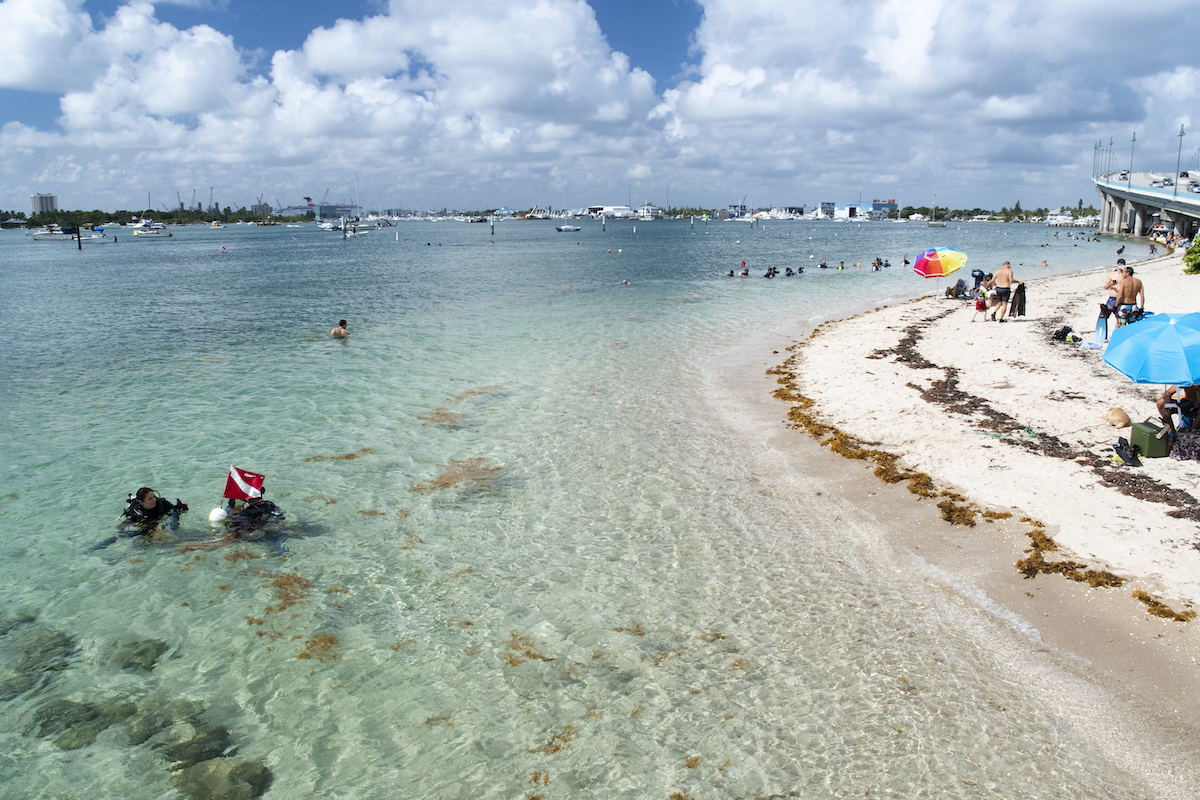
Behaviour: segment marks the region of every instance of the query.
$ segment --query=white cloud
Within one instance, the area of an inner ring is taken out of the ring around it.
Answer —
[[[443,204],[516,206],[539,202],[550,187],[570,186],[597,199],[635,179],[649,193],[670,182],[672,198],[721,205],[726,185],[803,202],[886,186],[940,185],[979,203],[982,172],[1076,194],[1086,184],[1087,148],[1101,134],[1146,129],[1146,159],[1177,148],[1173,135],[1195,107],[1200,66],[1186,37],[1162,36],[1155,19],[1183,18],[1188,0],[1163,0],[1153,16],[1113,0],[997,3],[980,0],[756,0],[701,0],[705,18],[693,38],[698,64],[678,86],[656,93],[652,77],[610,47],[584,0],[535,0],[522,4],[455,5],[393,0],[379,14],[315,29],[298,49],[273,53],[262,76],[248,70],[253,58],[233,38],[206,25],[180,30],[157,19],[151,2],[129,2],[108,19],[91,19],[80,0],[0,1],[0,87],[61,94],[61,119],[50,131],[11,121],[0,130],[0,169],[19,198],[35,179],[70,178],[84,205],[116,205],[142,193],[146,184],[224,184],[247,198],[268,184],[296,197],[358,172],[383,186],[398,182]],[[196,8],[222,8],[221,1],[178,0]]]

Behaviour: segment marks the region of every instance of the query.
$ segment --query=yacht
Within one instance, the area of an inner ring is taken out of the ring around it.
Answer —
[[[55,224],[51,224],[29,234],[34,241],[63,241],[70,242],[77,241],[82,243],[97,244],[108,243],[116,241],[114,237],[109,237],[102,226],[89,231],[85,230],[81,231],[78,227],[71,227],[63,228]]]
[[[149,219],[143,219],[139,225],[134,227],[133,231],[133,235],[139,238],[168,238],[174,235],[161,223],[157,223]]]

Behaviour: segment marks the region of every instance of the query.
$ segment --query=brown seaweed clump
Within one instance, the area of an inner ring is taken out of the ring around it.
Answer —
[[[449,400],[453,402],[460,402],[471,397],[487,394],[501,390],[508,384],[498,384],[472,388],[450,397]]]
[[[613,631],[641,637],[646,635],[646,631],[642,627],[639,622],[635,621],[631,627],[613,627]]]
[[[531,636],[522,636],[515,629],[507,642],[510,650],[504,657],[507,663],[514,668],[528,660],[536,660],[547,662],[556,660],[536,652],[535,643]]]
[[[313,586],[312,582],[294,573],[280,573],[263,586],[276,588],[277,605],[267,606],[264,612],[268,614],[281,612],[307,598]]]
[[[503,467],[486,458],[476,457],[461,461],[453,459],[443,466],[444,471],[436,477],[420,483],[409,490],[421,494],[428,494],[464,483],[471,484],[480,489],[492,488],[496,475],[502,471]]]
[[[244,550],[240,550],[225,554],[224,558],[232,566],[236,566],[237,562],[257,559],[261,559],[260,555]]]
[[[1025,517],[1020,520],[1030,525],[1031,529],[1027,533],[1031,541],[1031,547],[1026,551],[1031,555],[1016,562],[1016,568],[1029,579],[1041,574],[1060,574],[1071,580],[1087,583],[1093,588],[1121,587],[1126,580],[1106,570],[1086,569],[1086,564],[1070,560],[1047,561],[1042,553],[1058,551],[1058,545],[1045,532],[1045,523]]]
[[[425,414],[418,415],[418,419],[422,420],[424,426],[432,424],[443,424],[454,428],[460,421],[468,416],[463,413],[452,412],[444,407],[438,407]]]
[[[1196,612],[1190,609],[1180,612],[1176,612],[1168,606],[1142,590],[1134,590],[1131,595],[1146,605],[1148,613],[1161,618],[1184,622],[1188,622],[1196,617]]]
[[[527,749],[531,753],[553,754],[565,749],[569,749],[571,742],[579,730],[576,726],[566,725],[562,732],[554,735],[546,744],[539,748],[535,748]]]
[[[321,633],[311,637],[306,641],[304,649],[297,655],[297,659],[316,659],[323,662],[340,659],[343,655],[333,650],[340,645],[338,638],[329,634]]]
[[[331,456],[317,455],[303,459],[304,462],[319,462],[339,460],[353,460],[373,453],[373,448],[363,448],[358,451],[341,455]]]

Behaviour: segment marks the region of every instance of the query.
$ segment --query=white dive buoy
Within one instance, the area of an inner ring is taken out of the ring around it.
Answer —
[[[210,522],[219,522],[228,518],[229,516],[228,512],[223,507],[217,507],[211,511],[208,518]]]

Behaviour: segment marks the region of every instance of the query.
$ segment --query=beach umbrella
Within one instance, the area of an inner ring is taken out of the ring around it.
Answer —
[[[967,255],[961,251],[953,248],[933,248],[922,253],[913,264],[914,271],[923,277],[944,277],[961,268],[967,262]]]
[[[1157,314],[1119,328],[1111,336],[1104,357],[1106,363],[1137,383],[1175,384],[1185,386],[1200,384],[1200,313],[1181,314]]]

